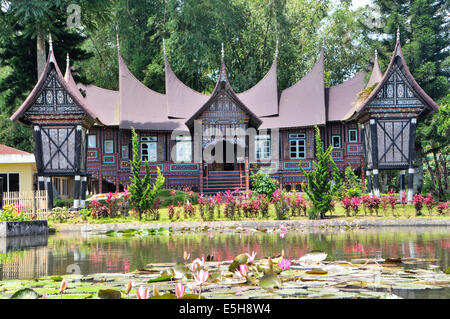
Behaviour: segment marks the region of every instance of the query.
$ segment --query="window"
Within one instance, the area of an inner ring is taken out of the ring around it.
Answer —
[[[16,192],[20,191],[20,181],[19,183],[20,175],[17,173],[3,173],[5,174],[0,174],[0,176],[3,180],[3,192]]]
[[[114,153],[114,141],[112,140],[105,140],[104,143],[104,153],[109,154]]]
[[[176,162],[191,162],[192,160],[192,148],[191,137],[189,136],[178,136],[176,139]]]
[[[289,135],[290,145],[290,158],[293,159],[302,159],[306,157],[306,134],[291,134]]]
[[[129,157],[129,149],[128,145],[123,145],[121,148],[121,158],[124,159],[128,159]]]
[[[258,135],[260,136],[256,136],[255,146],[256,150],[256,160],[261,161],[269,161],[271,157],[271,140],[269,135]]]
[[[156,136],[144,136],[146,137],[141,137],[141,159],[145,161],[146,160],[149,162],[156,162],[157,160],[157,140],[158,140]]]
[[[333,148],[341,148],[341,137],[339,136],[332,136],[332,142]]]
[[[357,143],[358,141],[358,130],[356,129],[349,129],[348,132],[348,141],[351,143]]]
[[[88,135],[88,148],[94,148],[98,147],[96,145],[96,135]]]

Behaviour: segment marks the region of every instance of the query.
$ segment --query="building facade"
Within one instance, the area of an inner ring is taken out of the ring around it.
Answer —
[[[236,93],[228,79],[223,50],[221,66],[216,86],[211,94],[202,94],[188,87],[179,80],[171,68],[167,57],[164,52],[165,66],[166,94],[160,94],[145,86],[132,75],[118,49],[119,91],[111,91],[92,85],[77,84],[73,79],[69,61],[67,61],[64,87],[72,101],[81,100],[83,112],[88,116],[90,125],[86,125],[85,146],[88,190],[94,193],[120,191],[129,184],[131,149],[131,130],[135,129],[138,133],[141,159],[149,161],[151,171],[156,175],[158,166],[166,179],[166,188],[189,188],[195,191],[211,193],[228,189],[245,189],[249,187],[249,174],[263,167],[288,190],[300,189],[305,179],[298,166],[312,171],[316,148],[314,126],[321,129],[322,147],[333,146],[333,157],[338,167],[343,170],[349,165],[355,170],[363,170],[367,163],[364,153],[365,146],[361,124],[367,109],[361,96],[362,91],[373,90],[378,92],[376,96],[370,96],[372,105],[378,101],[385,107],[389,106],[396,112],[401,112],[412,104],[424,109],[419,118],[437,110],[435,103],[419,88],[409,72],[404,73],[401,81],[388,82],[386,74],[392,74],[393,63],[383,75],[380,69],[376,55],[371,73],[359,72],[342,84],[326,88],[324,80],[324,49],[319,53],[317,62],[308,74],[289,88],[279,92],[277,82],[277,70],[278,48],[275,53],[273,64],[267,74],[255,86],[244,92]],[[55,92],[37,85],[35,94],[25,102],[11,119],[28,124],[33,122],[29,110],[41,103],[55,107],[64,102]],[[401,49],[398,39],[392,59],[396,61]],[[59,70],[54,58],[46,62]],[[399,101],[408,100],[403,105],[392,100]],[[65,116],[72,111],[68,109]]]

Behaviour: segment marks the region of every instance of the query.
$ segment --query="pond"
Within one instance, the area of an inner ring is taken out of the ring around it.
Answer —
[[[316,229],[310,230],[294,230],[286,233],[246,232],[237,233],[229,230],[221,232],[192,232],[144,237],[110,237],[103,235],[91,235],[76,233],[51,235],[47,238],[35,238],[40,246],[22,250],[0,254],[0,280],[17,279],[30,279],[53,275],[62,275],[75,272],[85,275],[99,273],[125,273],[144,267],[150,263],[161,263],[182,261],[185,250],[193,257],[213,255],[215,261],[232,260],[237,254],[255,251],[258,258],[280,255],[283,249],[287,258],[295,260],[313,250],[325,251],[328,255],[327,260],[348,260],[363,258],[405,258],[409,257],[427,259],[420,267],[427,268],[430,264],[440,266],[441,271],[450,266],[450,228],[442,227],[391,227],[350,230],[341,229],[329,230]],[[445,291],[402,292],[402,297],[411,298],[450,298],[450,291],[446,287]]]

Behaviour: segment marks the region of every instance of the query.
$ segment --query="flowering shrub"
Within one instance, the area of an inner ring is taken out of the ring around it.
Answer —
[[[277,189],[272,195],[272,201],[274,205],[277,220],[282,220],[287,219],[289,210],[289,199],[285,194],[284,195],[280,189]]]
[[[369,196],[367,196],[363,195],[365,196],[360,196],[361,202],[363,206],[364,214],[366,217],[367,213],[367,208],[370,200]]]
[[[449,208],[449,203],[447,202],[439,203],[437,207],[438,214],[441,215],[445,215],[447,212],[448,206]]]
[[[234,197],[234,192],[232,192],[229,190],[225,192],[225,207],[224,211],[225,217],[232,220],[235,219],[236,209],[236,200]]]
[[[208,213],[208,220],[214,220],[215,211],[216,205],[216,198],[212,196],[211,196],[209,197],[208,197],[207,201],[206,201]]]
[[[169,205],[168,208],[168,216],[171,221],[175,221],[176,220],[175,209],[174,205]]]
[[[202,220],[207,220],[207,208],[206,203],[207,205],[207,200],[205,199],[203,194],[198,194],[198,198],[197,200],[199,207],[199,214]]]
[[[363,201],[361,198],[357,197],[353,197],[351,200],[351,206],[355,216],[358,214],[360,206]]]
[[[398,202],[396,197],[394,196],[394,192],[392,189],[390,192],[389,190],[389,195],[384,197],[383,198],[383,209],[385,212],[386,214],[388,204],[391,208],[391,211],[394,216],[395,214],[395,207],[397,203]]]
[[[262,195],[258,195],[259,203],[259,207],[260,213],[262,218],[268,218],[269,216],[269,201]]]
[[[20,209],[20,207],[13,205],[5,205],[1,211],[0,209],[0,221],[15,221],[13,222],[20,221],[28,221],[32,219],[26,215],[24,209]]]
[[[371,194],[368,198],[367,202],[367,206],[369,209],[370,215],[374,215],[373,214],[374,209],[376,213],[376,216],[378,216],[378,211],[380,206],[381,200],[378,196],[372,195]]]
[[[352,208],[351,198],[347,197],[341,201],[342,205],[346,212],[346,216],[349,217],[350,217],[350,212]]]
[[[415,207],[416,211],[416,216],[421,216],[422,214],[421,210],[422,210],[424,202],[424,197],[420,194],[415,194],[413,199],[413,203]]]
[[[184,219],[191,218],[195,217],[196,209],[188,200],[183,206],[183,209]]]
[[[429,215],[432,215],[432,211],[434,203],[434,201],[433,197],[431,193],[428,193],[426,197],[424,199],[424,203],[427,208]]]

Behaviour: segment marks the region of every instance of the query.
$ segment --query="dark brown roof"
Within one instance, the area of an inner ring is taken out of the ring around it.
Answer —
[[[294,85],[286,89],[281,93],[278,116],[260,118],[264,121],[260,129],[279,128],[289,128],[309,126],[325,124],[326,120],[325,103],[324,68],[324,50],[322,49],[318,61],[309,73]]]
[[[45,81],[48,74],[52,68],[56,71],[56,75],[58,80],[77,105],[81,107],[86,113],[89,116],[94,120],[100,121],[99,120],[96,114],[85,102],[80,93],[74,84],[76,82],[71,83],[66,81],[62,74],[58,65],[55,58],[53,50],[51,49],[45,66],[43,71],[37,83],[31,92],[23,103],[16,112],[9,118],[13,121],[17,121],[21,119],[23,115],[34,103],[40,94]]]

